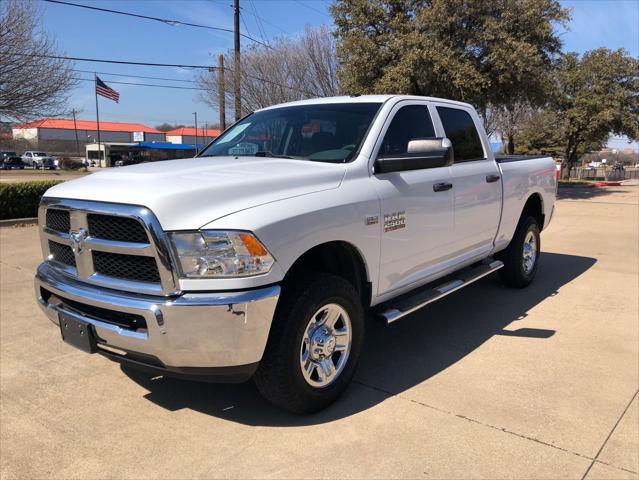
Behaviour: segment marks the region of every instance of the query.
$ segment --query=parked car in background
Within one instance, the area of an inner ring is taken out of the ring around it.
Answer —
[[[47,154],[43,152],[37,151],[26,151],[22,157],[23,160],[27,165],[36,169],[42,168],[46,160],[52,160],[52,158]]]
[[[539,266],[541,233],[553,216],[557,184],[554,159],[546,156],[495,156],[478,114],[470,104],[445,99],[397,95],[375,95],[307,100],[257,110],[228,129],[194,158],[128,166],[58,184],[46,192],[38,209],[43,258],[35,277],[35,298],[64,341],[88,353],[98,353],[123,364],[164,375],[235,383],[253,377],[260,392],[273,403],[295,412],[314,412],[330,404],[345,390],[355,371],[369,317],[389,325],[497,270],[506,285],[520,289],[532,283]],[[503,302],[514,302],[521,296],[503,290]]]
[[[14,151],[0,151],[0,163],[9,158],[12,157],[18,156],[16,152]]]
[[[25,169],[25,164],[22,159],[18,156],[10,156],[12,157],[4,158],[0,163],[0,169],[4,170],[19,169]]]
[[[42,161],[41,166],[43,169],[54,170],[58,168],[58,160],[53,158],[44,158]]]

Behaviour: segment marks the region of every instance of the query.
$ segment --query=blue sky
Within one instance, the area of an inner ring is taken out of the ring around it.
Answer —
[[[161,23],[43,2],[42,6],[45,28],[56,37],[60,49],[70,56],[167,63],[214,64],[217,54],[232,48],[232,34],[182,26],[171,26]],[[565,50],[581,52],[602,46],[614,49],[624,47],[635,57],[639,57],[639,0],[574,0],[561,3],[572,10],[573,19],[568,28],[560,30]],[[100,98],[100,112],[102,120],[138,122],[153,126],[163,122],[193,124],[193,112],[198,111],[198,123],[215,122],[218,114],[198,99],[198,91],[153,88],[111,84],[121,95],[119,104]],[[262,25],[267,38],[297,34],[308,24],[333,23],[328,11],[330,0],[241,0],[244,20],[240,30],[254,37],[261,38],[254,14],[262,18]],[[233,16],[231,0],[71,0],[94,6],[232,29]],[[146,83],[160,83],[181,86],[195,86],[189,83],[134,79],[126,75],[139,75],[194,80],[193,70],[112,65],[78,62],[76,69],[122,74],[120,76],[100,75],[107,84],[110,80]],[[92,83],[83,81],[73,95],[72,106],[81,112],[79,118],[93,119],[95,115],[95,103]],[[92,73],[81,73],[82,78],[93,78]]]

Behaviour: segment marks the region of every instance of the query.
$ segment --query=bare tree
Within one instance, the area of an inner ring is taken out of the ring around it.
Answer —
[[[500,135],[502,140],[504,153],[511,155],[515,153],[515,144],[518,136],[522,129],[532,117],[536,109],[525,103],[517,102],[510,106],[505,105],[497,107],[492,107],[491,121],[493,132]]]
[[[338,68],[335,50],[335,40],[327,25],[316,27],[306,26],[302,35],[296,38],[280,38],[271,43],[271,47],[253,46],[243,50],[241,60],[241,86],[243,115],[260,108],[279,103],[315,97],[335,96],[340,92],[336,73]],[[197,79],[199,87],[207,90],[201,94],[202,100],[214,108],[219,108],[218,83],[218,71],[201,73]],[[226,79],[231,78],[234,65],[233,52],[229,51],[224,56]],[[226,106],[233,106],[233,83],[228,81],[224,84]],[[226,118],[232,118],[229,111]]]
[[[54,40],[40,28],[41,13],[34,0],[1,0],[0,5],[0,117],[5,120],[22,121],[38,117],[57,116],[64,113],[70,91],[78,83],[72,71],[73,64],[66,60],[42,57],[50,55],[59,55]]]

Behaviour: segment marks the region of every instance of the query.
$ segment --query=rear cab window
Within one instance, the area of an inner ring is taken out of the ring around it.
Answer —
[[[454,159],[455,163],[479,160],[484,160],[486,158],[479,134],[472,118],[467,111],[457,108],[437,106],[436,108],[442,124],[446,137],[452,142],[454,154]]]

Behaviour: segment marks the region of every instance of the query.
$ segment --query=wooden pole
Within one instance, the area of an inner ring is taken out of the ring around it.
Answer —
[[[234,56],[235,60],[234,71],[234,85],[235,107],[235,120],[237,121],[242,117],[241,98],[241,72],[240,49],[240,13],[239,0],[234,0]]]

